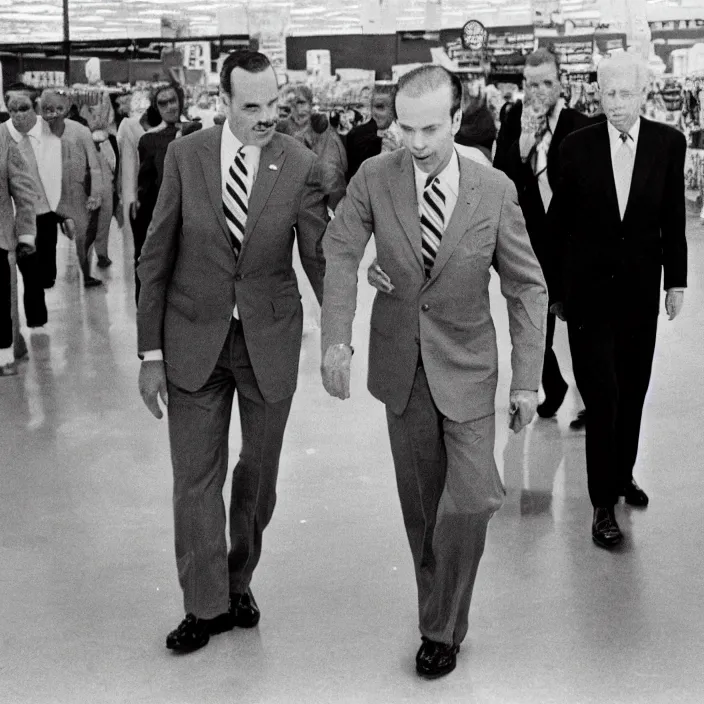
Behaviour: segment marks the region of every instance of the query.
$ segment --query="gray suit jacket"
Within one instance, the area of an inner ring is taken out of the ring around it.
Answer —
[[[20,235],[36,236],[36,226],[35,205],[37,201],[36,185],[29,174],[29,168],[19,149],[6,128],[0,128],[0,249],[14,252]]]
[[[327,221],[323,190],[318,177],[316,157],[311,151],[287,136],[277,134],[261,153],[259,171],[251,193],[244,241],[239,257],[235,257],[223,209],[220,158],[222,127],[213,127],[176,140],[169,145],[165,160],[163,181],[138,267],[141,289],[137,316],[139,352],[163,349],[168,380],[189,392],[199,389],[211,375],[228,333],[236,303],[254,373],[264,399],[273,403],[292,396],[296,387],[302,331],[302,311],[296,277],[291,263],[295,227],[302,264],[319,300],[323,297],[324,263],[321,242]]]
[[[356,300],[358,267],[371,233],[375,236],[378,261],[396,288],[392,294],[376,293],[371,319],[368,383],[370,392],[399,415],[408,404],[420,351],[433,398],[441,413],[455,422],[464,422],[494,413],[497,375],[497,346],[487,291],[494,257],[501,279],[501,291],[507,300],[512,344],[512,389],[537,390],[540,382],[544,347],[547,300],[545,281],[529,240],[513,184],[504,174],[460,157],[459,199],[445,232],[430,278],[426,281],[421,250],[421,234],[412,158],[406,148],[365,161],[348,186],[347,196],[338,207],[335,220],[329,225],[323,243],[327,265],[322,325],[322,352],[331,344],[350,343]]]

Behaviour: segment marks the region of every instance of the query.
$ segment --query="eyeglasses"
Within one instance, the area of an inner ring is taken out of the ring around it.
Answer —
[[[12,114],[17,113],[24,113],[28,112],[32,109],[32,105],[21,105],[23,106],[13,107],[8,107],[8,111]]]
[[[52,115],[60,115],[65,114],[68,110],[68,108],[64,106],[58,106],[54,107],[42,107],[42,113],[47,116]]]

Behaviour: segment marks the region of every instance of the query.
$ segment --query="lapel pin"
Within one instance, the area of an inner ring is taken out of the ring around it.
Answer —
[[[273,171],[277,171],[278,169],[278,168],[275,164],[271,164],[268,166],[269,170]]]

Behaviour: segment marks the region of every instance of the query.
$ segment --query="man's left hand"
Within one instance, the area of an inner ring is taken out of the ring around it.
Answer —
[[[677,290],[668,290],[666,295],[665,306],[670,321],[674,320],[679,314],[683,306],[684,298],[684,292]]]
[[[509,426],[515,433],[519,432],[532,421],[536,413],[538,402],[538,391],[516,390],[512,390],[510,396],[509,421]]]
[[[89,196],[86,203],[87,210],[92,212],[96,210],[100,207],[101,203],[101,198],[94,196]]]

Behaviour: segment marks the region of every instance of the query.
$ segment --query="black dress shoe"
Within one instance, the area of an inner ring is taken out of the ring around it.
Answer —
[[[419,674],[430,679],[441,677],[448,674],[454,670],[456,666],[456,656],[460,649],[460,645],[449,645],[433,641],[423,637],[423,642],[416,656],[416,669]]]
[[[542,418],[551,418],[556,414],[563,402],[569,386],[565,383],[563,390],[549,397],[546,395],[544,402],[538,405],[537,410],[538,415]]]
[[[251,589],[248,588],[247,592],[243,594],[230,594],[231,603],[230,612],[234,626],[242,628],[253,628],[259,623],[260,617],[260,611],[252,593]]]
[[[586,410],[582,409],[584,410],[579,411],[576,418],[571,422],[569,427],[573,430],[580,430],[586,427]]]
[[[210,638],[209,621],[204,619],[198,619],[192,614],[187,614],[179,626],[166,637],[166,646],[168,649],[183,653],[189,653],[204,647],[208,643]]]
[[[626,503],[635,507],[645,507],[649,504],[649,499],[647,495],[632,478],[622,489],[621,494],[624,498]]]
[[[98,256],[97,261],[97,266],[100,268],[108,268],[113,263],[111,259],[109,259],[109,257],[102,256]]]
[[[91,276],[85,278],[84,283],[84,288],[91,288],[103,285],[103,281]]]
[[[594,542],[602,548],[609,549],[619,544],[622,540],[623,536],[617,523],[614,515],[613,508],[596,507],[594,511],[594,515],[592,527],[592,537]]]

